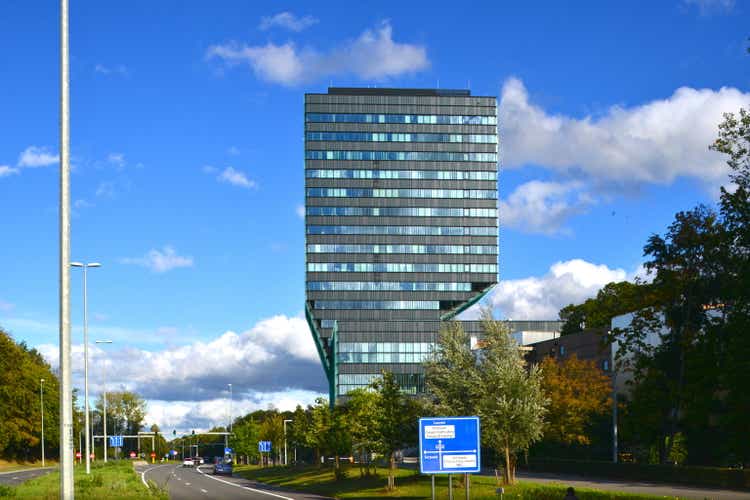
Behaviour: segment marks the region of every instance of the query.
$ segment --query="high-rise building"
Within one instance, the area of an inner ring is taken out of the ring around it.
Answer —
[[[393,372],[405,392],[416,393],[424,391],[423,363],[437,339],[441,321],[451,318],[483,297],[497,283],[498,249],[497,186],[498,161],[497,106],[496,97],[472,96],[469,90],[360,88],[329,88],[327,94],[305,94],[306,278],[306,316],[329,381],[332,400],[355,388],[366,386],[384,370]]]

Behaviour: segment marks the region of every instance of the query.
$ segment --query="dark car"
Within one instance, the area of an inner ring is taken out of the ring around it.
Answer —
[[[231,476],[233,473],[233,466],[231,460],[227,461],[221,457],[217,457],[214,459],[213,474],[216,475],[220,475],[222,474]]]

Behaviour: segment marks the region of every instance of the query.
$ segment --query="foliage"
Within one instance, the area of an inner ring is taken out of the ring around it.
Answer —
[[[270,441],[272,445],[272,454],[280,461],[281,454],[283,449],[284,432],[283,427],[283,416],[277,413],[269,416],[261,422],[259,431],[260,439]]]
[[[605,413],[610,407],[611,380],[597,366],[593,361],[581,360],[575,354],[559,361],[549,357],[540,364],[543,380],[543,388],[549,400],[547,423],[544,430],[544,437],[566,444],[591,444],[591,439],[587,432],[589,421],[596,415]]]
[[[231,444],[236,454],[246,456],[255,461],[259,457],[258,446],[260,439],[260,430],[258,425],[250,415],[236,420],[233,424],[232,431],[235,435],[231,437]]]
[[[352,447],[358,458],[361,476],[370,476],[370,457],[377,446],[376,435],[378,422],[380,421],[380,395],[374,391],[360,388],[349,392],[346,404],[346,409],[348,416],[348,427],[352,442]]]
[[[17,344],[10,335],[0,328],[0,457],[8,459],[31,460],[41,456],[41,417],[40,380],[44,378],[44,407],[45,449],[47,456],[54,456],[59,445],[59,382],[48,364],[37,350],[29,347],[23,342]]]

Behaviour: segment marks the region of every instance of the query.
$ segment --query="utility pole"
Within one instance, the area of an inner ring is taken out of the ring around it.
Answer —
[[[44,436],[44,411],[43,388],[43,384],[45,379],[41,378],[40,381],[40,397],[41,419],[41,453],[42,467],[46,466],[45,465],[45,459]]]
[[[61,52],[60,67],[60,242],[59,338],[60,396],[60,498],[66,500],[74,499],[73,429],[70,319],[70,207],[69,118],[69,51],[68,0],[61,0],[60,21],[60,48]]]
[[[230,398],[229,396],[229,418],[228,431],[231,432],[232,424],[232,395],[233,397],[232,390],[232,385],[230,382],[228,385]],[[228,447],[228,440],[229,434],[225,435],[225,448]]]
[[[283,420],[284,443],[284,465],[288,465],[287,445],[287,441],[286,424],[289,422],[293,422],[293,420],[289,419],[288,419]]]

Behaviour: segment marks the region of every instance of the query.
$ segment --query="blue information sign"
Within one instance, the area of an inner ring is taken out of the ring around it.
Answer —
[[[176,456],[177,455],[177,451],[175,450],[171,450],[170,452],[172,456]]]
[[[271,441],[260,441],[258,444],[258,451],[262,453],[263,452],[271,452]]]
[[[225,447],[224,452],[225,456],[227,454],[232,454],[233,451],[232,448],[228,447]]]
[[[122,447],[123,445],[123,436],[119,435],[115,435],[117,436],[109,436],[109,446],[112,447]]]
[[[476,473],[480,471],[480,440],[479,417],[441,417],[419,418],[419,436],[420,470],[422,474]]]

